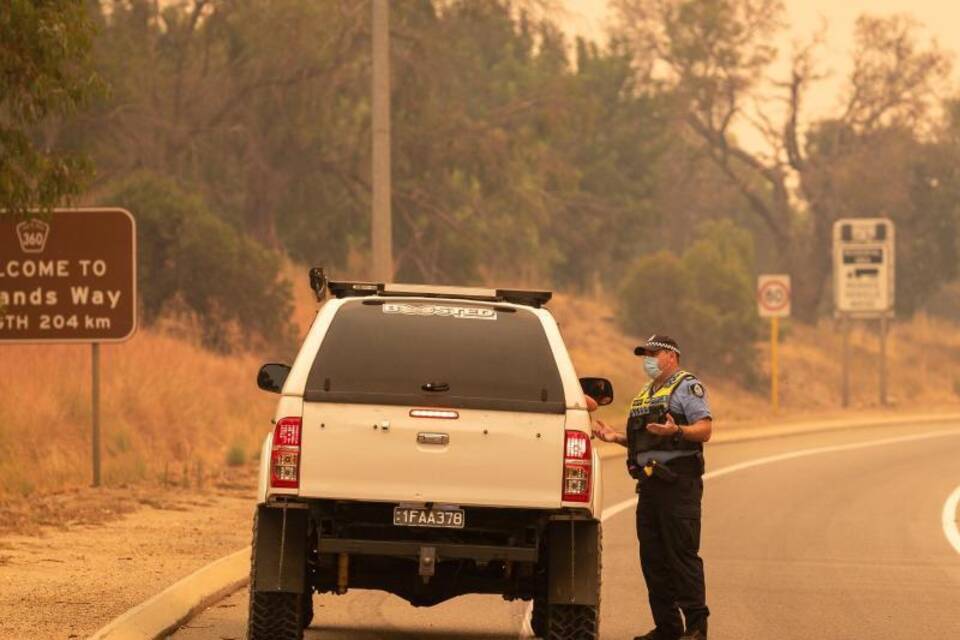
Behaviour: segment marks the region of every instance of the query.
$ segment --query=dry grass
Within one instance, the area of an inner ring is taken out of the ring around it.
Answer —
[[[292,360],[293,354],[274,353],[219,355],[200,348],[192,323],[167,321],[155,329],[141,329],[127,343],[101,346],[102,480],[109,486],[145,480],[196,486],[225,467],[256,460],[277,398],[256,388],[255,371],[266,360]],[[91,480],[91,349],[89,345],[4,345],[0,345],[0,496],[16,497],[89,484]],[[295,310],[292,320],[303,335],[317,308],[304,276],[306,269],[288,265],[287,276],[294,282]]]
[[[115,485],[146,480],[184,484],[212,474],[243,459],[253,462],[269,425],[275,398],[256,389],[254,379],[258,365],[278,354],[220,356],[200,349],[195,342],[157,330],[142,330],[126,344],[102,346],[103,473],[105,484]],[[0,496],[20,496],[85,485],[90,482],[90,347],[86,345],[1,345],[0,360]],[[960,375],[954,368],[960,357],[960,331],[954,326],[921,317],[893,328],[890,344],[890,395],[900,408],[937,409],[957,403]],[[584,375],[604,375],[612,379],[618,391],[616,403],[602,411],[612,420],[621,419],[630,398],[644,381],[639,361],[631,353],[636,340],[617,331],[612,306],[605,301],[560,295],[549,306],[558,319],[578,370]],[[829,321],[816,328],[791,326],[783,344],[783,417],[834,414],[839,404],[840,336]],[[704,376],[718,421],[748,423],[770,421],[766,395],[747,392],[725,377]],[[861,328],[854,332],[853,402],[859,410],[876,410],[876,338]],[[296,287],[295,321],[304,332],[316,310],[302,268],[292,266],[287,270]]]
[[[112,485],[146,479],[161,479],[178,483],[190,475],[211,473],[225,463],[230,447],[242,448],[248,457],[255,455],[271,416],[273,400],[257,390],[254,382],[258,360],[250,355],[224,357],[215,355],[183,341],[145,329],[125,344],[101,346],[101,414],[104,483]],[[0,493],[27,494],[37,490],[54,490],[91,481],[91,348],[86,345],[2,345],[0,352]]]

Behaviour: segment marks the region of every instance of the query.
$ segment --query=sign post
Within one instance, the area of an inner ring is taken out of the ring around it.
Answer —
[[[757,293],[758,311],[760,317],[770,318],[771,388],[771,405],[774,412],[779,411],[779,318],[784,317],[789,317],[791,296],[790,276],[785,274],[765,274],[758,277]]]
[[[136,330],[136,239],[135,222],[129,211],[113,208],[97,209],[57,209],[49,216],[24,219],[0,219],[0,343],[91,343],[92,484],[97,487],[101,483],[100,428],[100,342],[125,342]]]
[[[91,392],[92,422],[92,483],[95,488],[101,485],[101,457],[100,404],[100,354],[99,343],[94,342],[91,349],[92,377]]]
[[[850,372],[849,333],[852,319],[879,320],[880,358],[878,392],[880,405],[887,403],[886,346],[888,323],[894,314],[895,274],[895,230],[893,221],[885,218],[849,218],[837,220],[833,227],[833,273],[835,313],[843,326],[842,406],[849,406]]]

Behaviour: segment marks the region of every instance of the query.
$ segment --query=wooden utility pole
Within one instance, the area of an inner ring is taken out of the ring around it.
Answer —
[[[372,107],[372,168],[373,202],[371,238],[374,280],[385,282],[393,281],[391,199],[390,106],[389,35],[389,0],[372,0]]]

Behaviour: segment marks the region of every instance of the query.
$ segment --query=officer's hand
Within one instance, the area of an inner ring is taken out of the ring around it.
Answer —
[[[617,438],[618,432],[603,421],[599,419],[597,419],[592,430],[594,436],[605,442],[616,442]]]
[[[672,417],[668,412],[665,423],[650,423],[646,425],[647,430],[652,433],[659,436],[673,436],[677,431],[677,425]]]

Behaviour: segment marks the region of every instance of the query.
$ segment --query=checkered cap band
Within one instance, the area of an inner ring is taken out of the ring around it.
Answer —
[[[681,352],[675,340],[669,336],[664,334],[654,334],[649,336],[644,344],[635,347],[634,351],[635,355],[644,355],[651,351],[669,350],[675,353],[679,356]]]
[[[645,349],[650,350],[667,350],[675,352],[679,355],[680,351],[677,347],[663,342],[651,341],[652,342],[647,342],[644,346]]]

